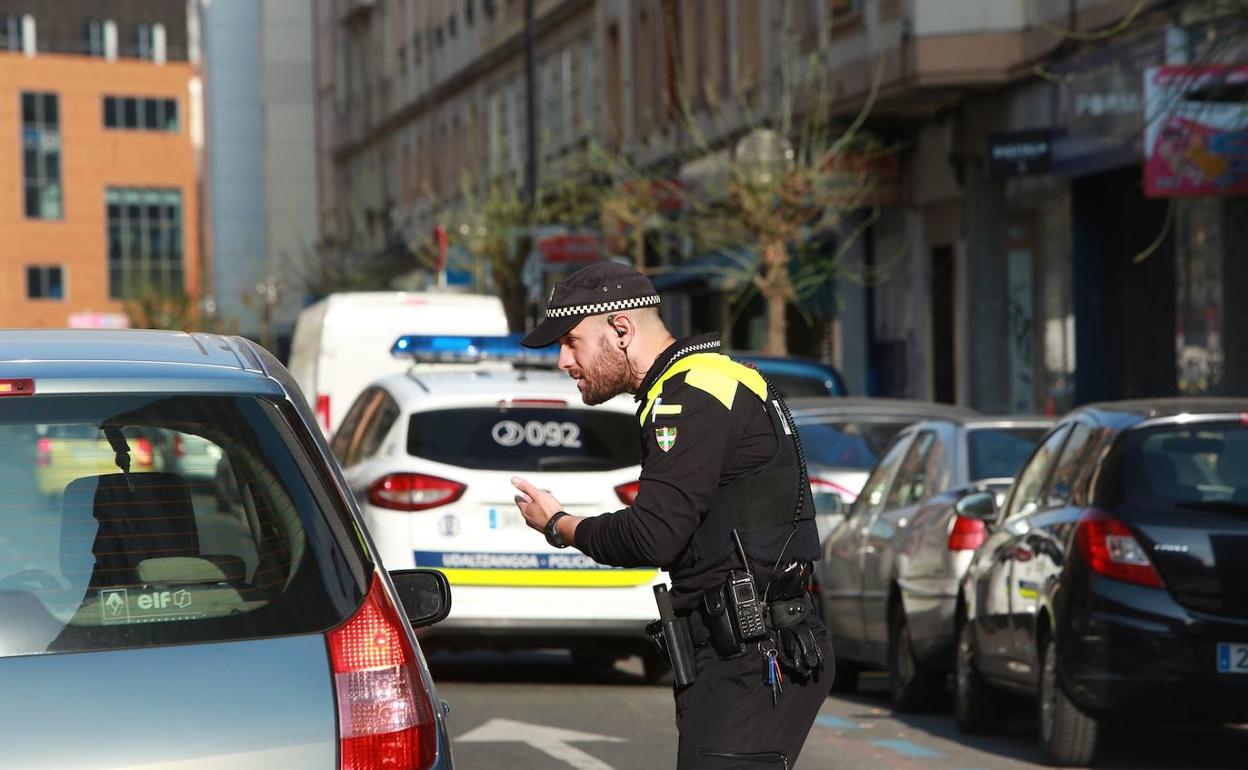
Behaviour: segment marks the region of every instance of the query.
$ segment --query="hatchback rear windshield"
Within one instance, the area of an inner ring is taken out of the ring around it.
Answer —
[[[1171,426],[1129,433],[1125,439],[1123,459],[1123,481],[1127,503],[1142,504],[1190,505],[1201,508],[1242,507],[1248,510],[1248,426],[1237,424],[1211,424],[1195,426]]]
[[[557,472],[561,471],[612,470],[640,463],[640,447],[636,419],[632,414],[599,410],[535,407],[514,408],[480,407],[419,412],[410,417],[407,445],[409,454],[433,461],[479,470]]]
[[[798,427],[804,453],[808,462],[834,467],[869,470],[873,467],[879,454],[903,428],[913,423],[915,419],[905,418],[894,421],[827,420],[805,421],[800,415],[795,417]]]
[[[363,597],[363,563],[349,536],[342,510],[335,511],[322,477],[311,469],[307,446],[298,440],[278,403],[252,397],[208,396],[79,395],[0,400],[0,657],[48,652],[92,650],[250,638],[325,630],[344,620]]]
[[[1046,430],[1042,428],[978,428],[969,430],[967,436],[969,459],[970,480],[979,480],[1014,477],[1030,455]]]

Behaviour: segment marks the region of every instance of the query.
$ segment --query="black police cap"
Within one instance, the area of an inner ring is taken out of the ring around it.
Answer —
[[[555,284],[547,304],[546,319],[524,337],[520,343],[526,347],[537,348],[548,346],[575,327],[582,319],[589,316],[660,305],[660,297],[652,282],[643,274],[616,262],[604,261],[586,267]]]

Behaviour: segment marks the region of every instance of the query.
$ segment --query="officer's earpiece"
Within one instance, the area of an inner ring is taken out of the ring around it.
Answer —
[[[607,318],[608,324],[611,325],[618,338],[623,338],[627,332],[624,329],[617,327],[614,323],[616,316],[614,315],[608,315]],[[621,341],[621,347],[624,343]]]

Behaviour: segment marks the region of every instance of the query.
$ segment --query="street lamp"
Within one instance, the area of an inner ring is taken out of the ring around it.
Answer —
[[[762,186],[773,184],[791,168],[795,156],[791,142],[781,133],[771,129],[760,128],[752,131],[743,137],[736,145],[733,152],[734,163],[751,184]]]

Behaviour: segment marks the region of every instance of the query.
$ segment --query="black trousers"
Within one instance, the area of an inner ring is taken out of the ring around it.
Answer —
[[[812,618],[825,660],[824,668],[816,675],[802,681],[785,673],[783,691],[773,707],[771,686],[765,680],[765,658],[753,648],[741,658],[721,659],[709,645],[698,648],[695,657],[698,674],[695,683],[675,690],[676,721],[679,734],[678,770],[787,770],[793,767],[820,708],[830,691],[832,675],[832,651],[826,631],[817,619]]]

